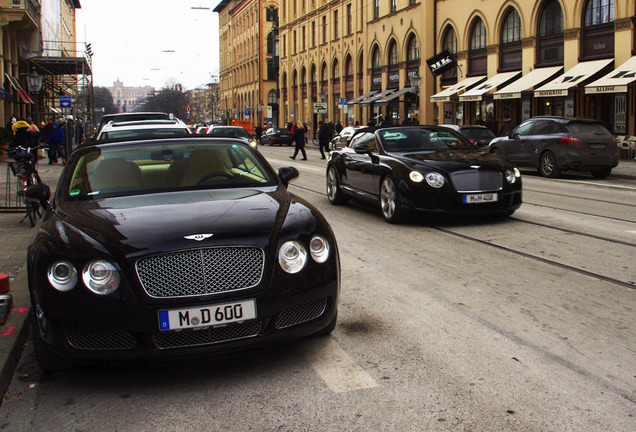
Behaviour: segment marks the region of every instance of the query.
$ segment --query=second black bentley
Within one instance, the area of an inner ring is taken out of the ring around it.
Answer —
[[[403,126],[382,128],[365,128],[357,131],[346,147],[332,153],[326,170],[326,181],[327,195],[331,203],[336,205],[346,203],[350,197],[378,203],[385,220],[392,223],[398,222],[409,212],[447,213],[456,214],[498,214],[511,215],[522,203],[521,174],[515,166],[501,157],[477,149],[469,140],[452,130],[435,126]]]

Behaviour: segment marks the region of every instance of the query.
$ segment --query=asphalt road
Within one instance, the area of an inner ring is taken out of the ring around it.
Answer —
[[[599,181],[581,175],[551,181],[529,174],[524,176],[525,204],[510,218],[419,220],[396,226],[384,223],[377,208],[353,202],[340,208],[329,205],[324,193],[324,162],[310,152],[308,161],[289,161],[290,148],[262,148],[273,166],[294,164],[302,173],[289,189],[314,203],[330,221],[339,240],[343,277],[339,324],[332,335],[220,360],[144,366],[76,369],[42,376],[28,343],[0,411],[0,430],[97,431],[213,430],[258,431],[636,431],[636,253],[636,181],[611,179]]]

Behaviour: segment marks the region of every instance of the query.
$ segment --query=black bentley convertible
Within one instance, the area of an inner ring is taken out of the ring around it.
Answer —
[[[501,157],[476,149],[474,145],[460,134],[446,128],[434,126],[403,126],[382,128],[365,128],[357,131],[342,150],[332,152],[326,171],[326,188],[329,201],[336,205],[346,203],[349,197],[379,203],[384,219],[392,223],[398,222],[409,212],[445,213],[454,214],[498,214],[511,215],[522,203],[521,174],[515,166]]]
[[[74,152],[68,160],[38,232],[28,249],[29,288],[32,305],[32,324],[35,352],[39,364],[45,371],[68,367],[77,362],[116,359],[149,359],[161,357],[189,357],[200,354],[217,354],[332,331],[336,323],[340,281],[340,263],[335,237],[327,221],[312,205],[286,191],[288,182],[298,176],[298,170],[286,166],[275,172],[260,154],[240,139],[197,136],[89,145]],[[49,198],[44,187],[40,199],[45,203]]]

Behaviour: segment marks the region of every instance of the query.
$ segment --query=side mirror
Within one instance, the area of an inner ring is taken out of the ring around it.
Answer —
[[[519,134],[514,131],[512,131],[508,133],[508,138],[511,139],[519,139]]]
[[[287,167],[280,167],[278,171],[278,175],[286,188],[290,182],[299,176],[299,173],[297,169],[293,167]]]
[[[362,143],[354,146],[354,149],[355,153],[360,154],[369,154],[370,152],[369,148],[367,144]]]

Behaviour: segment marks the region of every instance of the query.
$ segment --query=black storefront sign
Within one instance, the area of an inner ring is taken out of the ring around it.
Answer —
[[[452,55],[448,49],[446,49],[439,54],[432,57],[426,60],[426,62],[434,77],[441,74],[446,71],[456,67],[456,63]]]

